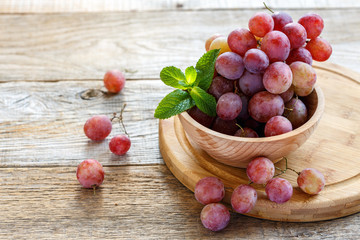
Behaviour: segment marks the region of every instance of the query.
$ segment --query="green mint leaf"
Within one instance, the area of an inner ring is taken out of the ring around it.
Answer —
[[[206,92],[201,88],[196,86],[191,89],[190,94],[191,98],[195,101],[196,106],[203,112],[210,116],[216,116],[216,101],[214,97]]]
[[[184,74],[180,69],[173,66],[169,66],[162,69],[162,70],[160,73],[160,77],[163,82],[167,85],[172,87],[180,89],[184,89],[184,90],[188,88],[186,82],[186,78]]]
[[[181,90],[177,89],[170,93],[162,99],[155,111],[154,117],[161,119],[166,119],[176,115],[185,111],[189,109],[195,105],[195,103],[188,92]]]
[[[196,80],[197,74],[196,69],[192,66],[191,66],[187,68],[186,67],[185,74],[187,84],[191,86]]]
[[[215,63],[220,51],[220,49],[213,49],[204,54],[198,61],[196,65],[197,75],[196,83],[194,85],[199,87],[206,91],[207,91],[211,84],[213,78],[214,72],[214,67]]]

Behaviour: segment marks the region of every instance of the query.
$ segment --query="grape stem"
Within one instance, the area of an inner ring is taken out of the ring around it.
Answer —
[[[267,9],[272,13],[274,13],[274,11],[267,6],[265,2],[263,2],[264,5],[266,9]]]
[[[112,116],[111,121],[116,120],[114,119],[118,119],[119,121],[119,125],[120,123],[126,135],[130,138],[130,137],[126,130],[123,120],[123,113],[126,106],[126,103],[124,103],[123,107],[121,109],[119,116],[117,116],[117,113],[113,113],[113,118]]]
[[[300,174],[301,173],[289,167],[288,166],[288,159],[285,157],[282,158],[285,159],[285,168],[284,170],[278,167],[274,167],[278,170],[281,171],[281,172],[273,176],[275,177],[279,176],[283,174],[288,170],[290,170],[298,174],[299,176]]]

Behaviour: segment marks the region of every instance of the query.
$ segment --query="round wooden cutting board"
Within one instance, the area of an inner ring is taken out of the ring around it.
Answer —
[[[311,137],[299,149],[287,156],[289,167],[299,171],[309,167],[316,168],[324,174],[326,181],[326,187],[317,195],[311,196],[302,192],[297,185],[296,180],[297,176],[294,172],[288,171],[280,176],[290,181],[294,188],[293,196],[289,201],[283,204],[276,204],[267,199],[263,185],[251,184],[258,191],[258,200],[253,210],[247,215],[259,218],[281,221],[304,222],[332,219],[360,212],[360,74],[336,65],[327,63],[315,65],[318,78],[317,82],[323,90],[325,97],[325,109],[324,114],[317,128]],[[249,180],[244,169],[232,167],[222,164],[213,159],[188,139],[177,116],[166,120],[159,120],[159,141],[161,153],[166,164],[175,177],[193,192],[196,182],[205,176],[216,176],[224,182],[226,190],[225,202],[229,203],[233,189],[240,184],[247,184]],[[283,160],[275,165],[284,169],[286,164]]]

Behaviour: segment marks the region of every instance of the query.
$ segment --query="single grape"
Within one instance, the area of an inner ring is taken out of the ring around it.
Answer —
[[[272,161],[265,157],[257,157],[251,161],[248,165],[246,169],[246,172],[249,179],[253,182],[257,184],[266,184],[269,180],[273,178],[275,171],[275,167]]]
[[[266,194],[271,201],[278,203],[284,203],[288,201],[291,197],[293,193],[293,188],[289,181],[285,179],[281,178],[272,178],[266,185],[265,190]]]
[[[284,111],[284,102],[282,98],[278,95],[272,94],[266,91],[256,93],[249,101],[248,109],[250,116],[257,121],[266,123],[271,117],[279,115],[282,115]]]
[[[106,73],[103,80],[105,87],[109,92],[113,93],[117,93],[121,91],[124,88],[126,80],[125,77],[121,71],[117,70],[111,70]]]
[[[83,161],[78,165],[76,175],[79,182],[83,187],[88,188],[93,188],[97,187],[101,185],[104,179],[104,171],[102,165],[96,160],[92,159],[88,159]]]
[[[262,51],[259,49],[254,49],[251,49],[246,52],[243,61],[244,59],[244,63],[246,70],[252,73],[263,73],[265,70],[269,65],[269,59],[267,55]]]
[[[195,190],[194,192],[196,200],[202,204],[206,205],[210,203],[215,203],[219,202],[224,198],[225,194],[224,184],[223,184],[221,180],[215,177],[205,177],[198,181],[195,186]]]
[[[268,137],[279,135],[292,131],[292,125],[290,121],[286,118],[282,116],[274,116],[266,123],[264,131],[265,136]]]
[[[331,46],[325,39],[321,38],[316,38],[309,41],[306,46],[306,49],[310,52],[313,59],[320,62],[325,61],[331,56],[332,52],[332,48]]]
[[[222,120],[221,118],[217,117],[214,122],[212,128],[212,130],[225,134],[233,136],[234,134],[238,129],[236,119],[232,120]]]
[[[293,85],[298,88],[308,88],[313,87],[316,81],[316,73],[312,66],[308,64],[303,62],[297,61],[298,62],[293,62],[290,66],[293,76]]]
[[[249,27],[250,32],[256,36],[260,37],[264,37],[267,33],[273,30],[274,26],[274,22],[273,18],[268,14],[263,12],[259,12],[257,13],[249,19],[248,27]]]
[[[322,18],[317,14],[313,13],[309,13],[301,17],[298,21],[298,23],[302,25],[306,30],[307,34],[307,38],[312,39],[313,39],[319,36],[321,33],[324,27],[324,23]]]
[[[299,127],[304,124],[307,120],[307,116],[308,116],[306,105],[299,99],[297,98],[292,98],[290,101],[285,104],[286,110],[285,108],[284,117],[285,115],[290,122],[291,122],[293,129],[295,129]]]
[[[229,211],[223,204],[219,203],[213,203],[206,205],[202,210],[200,216],[201,221],[204,227],[212,231],[219,231],[225,228],[229,223],[230,219],[230,215]]]
[[[196,121],[204,126],[208,128],[210,128],[215,118],[208,115],[201,111],[198,107],[195,106],[188,110],[188,114]]]
[[[274,21],[274,30],[282,31],[282,29],[286,24],[294,22],[291,16],[285,12],[274,12],[276,13],[272,14],[272,17]]]
[[[282,32],[288,37],[290,42],[290,46],[292,49],[301,47],[306,43],[307,35],[305,28],[300,24],[298,23],[289,23],[283,27]]]
[[[280,94],[280,95],[282,98],[284,102],[285,103],[286,103],[291,100],[294,94],[294,87],[292,84],[289,89],[283,93]]]
[[[248,111],[248,101],[249,101],[247,96],[241,92],[237,95],[239,95],[242,101],[242,109],[240,113],[237,117],[238,120],[243,121],[244,121],[250,117]]]
[[[308,168],[303,170],[302,170],[297,179],[298,186],[299,186],[301,190],[308,194],[312,195],[317,194],[324,188],[325,184],[325,179],[322,173],[317,170],[313,168]]]
[[[234,120],[240,114],[242,107],[242,102],[241,98],[237,94],[230,92],[222,95],[219,99],[217,103],[216,110],[217,116],[224,120]]]
[[[283,33],[279,31],[272,31],[268,33],[267,33],[263,39],[262,40],[261,46],[261,50],[265,52],[269,58],[270,62],[283,61],[285,61],[289,55],[290,49],[290,42],[287,36]]]
[[[259,73],[258,74],[254,74],[247,71],[245,71],[238,81],[238,86],[242,92],[246,95],[250,97],[254,95],[256,93],[265,90],[263,83],[263,75]]]
[[[312,65],[312,61],[313,61],[311,53],[305,48],[303,47],[299,47],[301,48],[292,49],[290,52],[289,56],[286,60],[286,63],[289,65],[294,62],[299,61],[304,62],[310,65]]]
[[[209,49],[209,51],[215,49],[220,49],[220,51],[219,55],[225,52],[230,52],[231,50],[227,42],[227,38],[222,36],[215,38],[211,43]]]
[[[292,83],[292,78],[293,78],[291,69],[288,65],[282,62],[274,62],[267,68],[264,74],[263,79],[263,84],[266,90],[271,93],[276,94],[280,94],[288,90],[290,87]]]
[[[239,78],[243,74],[244,70],[244,65],[243,60],[241,56],[235,53],[231,52],[226,52],[219,56],[216,61],[215,66],[216,71],[221,75],[226,78],[231,80],[235,80]]]
[[[257,194],[256,190],[252,187],[248,185],[238,185],[240,186],[236,187],[232,194],[231,199],[231,205],[234,210],[235,211],[239,213],[244,214],[250,212],[254,207],[256,203],[257,199]]]
[[[92,140],[97,141],[104,140],[110,133],[112,129],[112,125],[111,121],[107,116],[103,115],[96,115],[87,120],[84,126],[84,132],[86,136]]]
[[[223,35],[219,34],[213,34],[212,36],[207,39],[205,43],[205,47],[206,51],[209,51],[210,46],[214,39],[218,38],[219,37],[224,37]]]
[[[236,29],[230,33],[227,39],[228,44],[232,52],[234,52],[242,56],[250,49],[258,47],[257,46],[257,42],[253,34],[248,30],[243,28],[238,28],[240,29]]]
[[[257,133],[257,132],[250,128],[246,127],[245,127],[241,129],[240,129],[235,132],[234,136],[240,137],[257,138],[259,137]]]
[[[218,76],[214,77],[212,82],[208,90],[208,94],[209,93],[215,97],[217,101],[220,97],[220,96],[228,92],[233,92],[234,90],[234,82],[231,80],[229,80],[221,76]]]
[[[130,148],[131,144],[131,142],[128,136],[124,134],[120,134],[115,136],[111,139],[109,144],[109,148],[111,152],[117,155],[123,155],[127,153]]]
[[[310,95],[314,88],[314,86],[309,86],[304,88],[294,87],[294,90],[295,94],[302,97]]]

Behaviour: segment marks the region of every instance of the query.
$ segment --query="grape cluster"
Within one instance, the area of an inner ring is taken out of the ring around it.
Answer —
[[[328,59],[332,52],[332,47],[326,40],[319,37],[324,27],[324,21],[317,13],[305,14],[297,22],[293,22],[292,16],[282,11],[271,15],[260,11],[250,18],[248,24],[248,29],[242,28],[235,29],[227,36],[215,34],[206,40],[205,47],[206,51],[221,48],[220,54],[216,60],[214,77],[208,92],[214,96],[217,101],[216,117],[210,117],[203,113],[195,107],[187,111],[194,119],[205,126],[221,133],[243,137],[266,137],[278,135],[291,131],[303,125],[308,119],[307,108],[302,99],[313,91],[316,80],[316,73],[312,66],[313,60],[324,61]],[[234,126],[240,124],[240,129]]]

